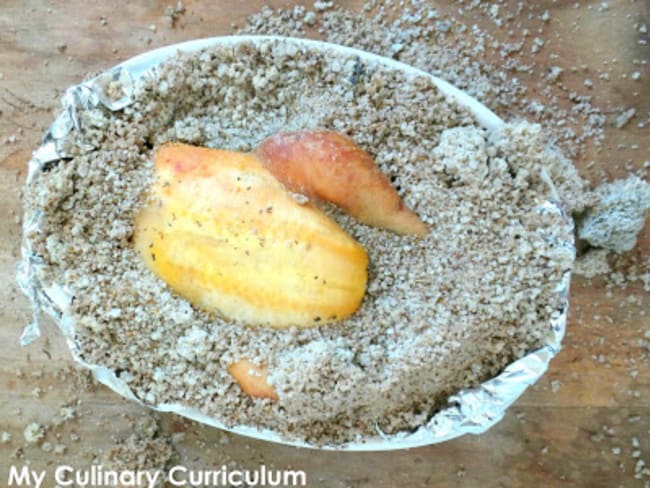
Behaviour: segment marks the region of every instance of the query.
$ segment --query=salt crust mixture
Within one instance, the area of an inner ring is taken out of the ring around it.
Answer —
[[[74,291],[72,309],[80,354],[85,361],[110,366],[146,404],[178,403],[195,407],[229,425],[244,424],[274,429],[288,438],[321,444],[346,442],[386,433],[416,429],[447,403],[450,394],[490,379],[515,359],[541,346],[562,303],[555,288],[573,261],[573,248],[565,244],[571,229],[556,212],[538,212],[540,205],[555,193],[568,211],[579,210],[585,185],[567,159],[547,144],[539,126],[517,121],[492,134],[478,128],[470,114],[444,98],[427,78],[407,78],[398,72],[333,53],[307,51],[292,44],[268,40],[258,47],[248,44],[177,56],[160,67],[156,78],[137,85],[134,104],[114,113],[104,108],[80,111],[81,127],[67,149],[74,156],[43,173],[26,191],[27,209],[41,209],[40,231],[28,236],[45,264],[42,279],[45,285],[56,282]],[[152,176],[152,155],[159,143],[174,141],[247,151],[277,131],[327,127],[348,134],[371,153],[405,200],[432,229],[421,241],[365,226],[328,206],[322,207],[368,250],[370,262],[367,294],[359,311],[342,323],[316,328],[279,330],[246,327],[195,309],[146,269],[130,245],[134,216]],[[242,393],[225,368],[242,357],[267,364],[280,401],[255,400]]]

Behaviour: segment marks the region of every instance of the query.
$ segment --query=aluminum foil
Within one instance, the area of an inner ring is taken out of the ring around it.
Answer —
[[[243,425],[229,427],[193,408],[178,404],[145,405],[111,369],[101,365],[88,363],[82,360],[75,339],[75,324],[68,312],[73,297],[71,291],[55,283],[45,283],[40,280],[38,270],[45,265],[32,250],[29,236],[38,231],[39,211],[26,209],[21,260],[18,267],[18,284],[31,301],[34,312],[34,321],[25,327],[20,340],[23,347],[39,337],[39,315],[44,311],[53,318],[65,337],[74,360],[90,370],[97,380],[127,398],[162,412],[170,412],[238,434],[294,446],[355,451],[389,450],[415,447],[442,442],[467,434],[481,434],[503,418],[507,408],[516,401],[524,391],[544,374],[550,361],[559,352],[566,325],[570,276],[568,271],[556,287],[563,304],[550,322],[544,346],[507,366],[501,374],[475,388],[460,391],[448,399],[449,406],[435,414],[430,420],[415,431],[386,435],[378,429],[376,436],[338,445],[317,446],[285,438],[276,432]],[[155,77],[155,67],[179,51],[191,52],[219,45],[231,45],[240,42],[263,42],[271,40],[294,43],[301,47],[319,50],[332,50],[348,56],[357,56],[367,63],[379,63],[415,76],[429,76],[442,92],[473,113],[478,123],[490,131],[500,128],[504,123],[498,116],[465,93],[442,80],[402,63],[358,50],[313,40],[283,38],[276,36],[229,36],[195,40],[160,48],[135,57],[86,82],[70,87],[62,98],[63,111],[53,123],[44,137],[42,145],[32,154],[26,185],[32,185],[48,165],[63,164],[68,157],[63,144],[72,132],[80,128],[78,111],[100,106],[117,111],[133,103],[133,90],[137,83],[147,77]],[[570,219],[562,211],[559,202],[549,201],[538,209],[540,213],[550,212],[560,215],[570,224]],[[557,245],[562,246],[575,255],[572,232],[555,240]],[[113,81],[118,81],[122,88],[122,96],[117,99],[106,95],[107,86]]]

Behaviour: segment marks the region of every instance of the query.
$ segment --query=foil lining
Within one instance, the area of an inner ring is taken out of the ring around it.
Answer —
[[[40,271],[46,264],[32,251],[31,238],[39,232],[40,211],[27,208],[25,212],[22,247],[22,258],[17,270],[17,282],[32,304],[35,318],[24,330],[19,342],[24,346],[40,337],[39,317],[43,311],[52,317],[66,339],[74,360],[90,370],[96,379],[124,397],[161,412],[171,412],[208,425],[253,438],[302,447],[356,451],[390,450],[416,447],[442,442],[467,434],[481,434],[502,419],[507,408],[517,400],[525,390],[544,374],[551,360],[560,350],[567,320],[570,273],[566,272],[556,290],[563,304],[553,317],[543,347],[508,365],[501,374],[475,388],[463,390],[449,398],[449,406],[437,413],[417,430],[388,435],[378,428],[376,437],[358,439],[344,444],[317,446],[286,438],[274,431],[242,425],[232,427],[202,413],[197,409],[178,404],[149,405],[139,399],[113,371],[103,365],[85,363],[75,341],[75,322],[67,312],[73,298],[71,291],[56,283],[43,283]],[[470,111],[481,125],[489,130],[496,130],[505,123],[495,114],[465,93],[442,80],[405,64],[356,49],[311,40],[286,38],[275,36],[227,36],[190,41],[157,49],[135,57],[101,74],[95,78],[69,88],[62,98],[63,109],[44,136],[41,146],[34,152],[30,161],[26,185],[32,185],[51,165],[64,164],[69,157],[65,151],[65,143],[72,133],[80,129],[79,111],[101,106],[114,111],[120,110],[132,103],[134,91],[139,82],[149,77],[154,77],[159,64],[179,52],[192,52],[218,45],[233,45],[240,42],[265,42],[271,40],[294,43],[299,47],[321,50],[332,50],[348,56],[357,56],[369,63],[379,63],[414,76],[429,76],[442,92]],[[569,226],[573,223],[562,211],[559,202],[548,201],[538,209],[540,213],[554,213],[563,217]],[[572,232],[555,239],[554,245],[562,247],[575,257],[575,249]],[[122,92],[116,94],[109,91],[117,85]]]

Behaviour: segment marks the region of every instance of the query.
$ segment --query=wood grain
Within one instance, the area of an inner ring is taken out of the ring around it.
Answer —
[[[217,468],[227,459],[239,466],[271,465],[306,470],[311,486],[337,487],[542,486],[643,486],[645,481],[633,478],[638,458],[650,465],[650,298],[639,282],[623,287],[609,286],[602,278],[590,282],[574,277],[571,294],[571,317],[563,349],[544,377],[522,397],[499,424],[486,433],[418,449],[388,453],[320,452],[279,446],[231,435],[168,415],[160,416],[163,434],[184,432],[184,440],[175,442],[175,462],[202,469]],[[185,2],[187,10],[173,30],[167,27],[164,12],[170,1],[1,0],[0,11],[0,276],[3,285],[0,289],[0,431],[10,432],[13,440],[0,446],[0,485],[4,485],[9,467],[29,461],[32,469],[45,469],[63,463],[85,467],[131,431],[131,420],[143,415],[144,410],[100,386],[89,390],[74,383],[74,376],[61,373],[72,364],[65,344],[50,321],[44,320],[43,339],[23,349],[17,346],[22,327],[32,319],[28,302],[16,289],[14,276],[20,241],[21,189],[28,157],[53,119],[62,90],[80,80],[150,48],[195,38],[229,33],[264,5],[283,6],[298,2],[235,2],[195,0]],[[592,69],[594,103],[610,115],[619,106],[636,106],[639,114],[650,114],[650,72],[633,60],[648,58],[648,47],[638,43],[639,33],[629,27],[632,21],[649,22],[647,2],[609,1],[610,16],[598,11],[601,2],[582,2],[578,10],[572,2],[538,2],[539,13],[548,10],[552,19],[546,29],[547,49],[558,56],[551,62],[565,69],[564,82],[568,89],[584,92],[585,71],[571,72],[571,66],[586,64]],[[602,150],[592,146],[576,162],[582,173],[596,183],[604,176],[622,177],[648,159],[650,131],[633,123],[622,129],[607,128],[607,139]],[[46,439],[67,445],[67,453],[59,456],[35,446],[24,446],[22,430],[32,420],[51,425]],[[619,269],[630,272],[632,264],[650,258],[650,226],[646,226],[636,249],[620,259]],[[78,419],[55,425],[51,424],[62,406],[79,398]],[[488,19],[479,16],[475,22],[501,40],[508,36]],[[613,74],[609,83],[599,81],[597,71],[606,61]],[[520,81],[535,90],[541,87],[539,79],[521,74]],[[436,2],[441,11],[454,12],[457,4]],[[641,82],[633,82],[628,75],[634,71],[642,71]],[[360,1],[345,1],[338,4],[358,9]],[[22,457],[10,457],[22,447]],[[16,142],[4,142],[12,135]]]

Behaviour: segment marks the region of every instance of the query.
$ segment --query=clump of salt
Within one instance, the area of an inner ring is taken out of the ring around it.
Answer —
[[[441,133],[439,145],[435,148],[433,155],[441,166],[441,170],[460,181],[478,184],[487,177],[488,165],[487,142],[485,138],[485,131],[475,126],[462,126],[446,129]]]
[[[578,237],[595,247],[611,250],[619,253],[633,249],[636,243],[637,235],[643,227],[646,213],[650,205],[650,184],[636,176],[632,175],[625,179],[602,185],[595,189],[594,193],[598,200],[596,204],[587,211],[578,223]]]

